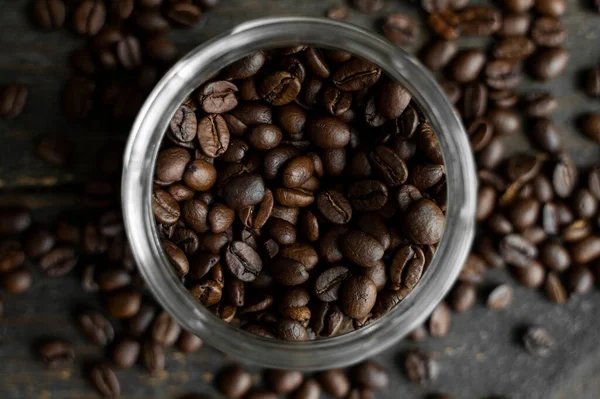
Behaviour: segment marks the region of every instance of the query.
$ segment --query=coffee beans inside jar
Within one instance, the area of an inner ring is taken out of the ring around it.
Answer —
[[[192,93],[174,114],[157,158],[152,206],[164,252],[192,296],[223,320],[239,322],[240,328],[258,335],[285,340],[301,340],[335,336],[366,325],[394,307],[413,290],[428,266],[444,231],[447,190],[444,164],[435,132],[405,88],[384,74],[379,67],[345,52],[298,46],[253,54],[230,65]]]

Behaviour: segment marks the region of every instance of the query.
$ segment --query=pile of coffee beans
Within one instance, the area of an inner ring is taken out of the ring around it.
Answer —
[[[366,361],[347,370],[335,369],[320,372],[312,376],[306,376],[299,372],[273,369],[265,370],[262,387],[253,387],[252,374],[239,365],[231,365],[221,370],[216,379],[216,385],[218,389],[226,398],[269,399],[275,399],[283,395],[290,395],[289,397],[295,399],[320,399],[322,391],[334,398],[357,399],[366,399],[374,397],[374,392],[387,389],[389,382],[389,376],[386,370],[376,363],[371,361]]]
[[[447,189],[443,161],[437,138],[407,91],[372,64],[342,52],[299,46],[254,54],[234,63],[195,91],[176,112],[157,158],[152,206],[165,252],[192,295],[225,321],[239,320],[244,330],[267,337],[295,340],[334,336],[373,321],[396,305],[415,287],[432,258],[444,228]]]

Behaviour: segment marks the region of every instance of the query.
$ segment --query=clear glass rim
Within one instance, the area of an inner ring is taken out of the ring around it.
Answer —
[[[467,136],[456,113],[439,86],[427,71],[414,57],[382,38],[357,26],[322,18],[294,17],[260,19],[243,24],[197,47],[168,71],[149,96],[139,113],[132,128],[125,151],[122,184],[122,204],[127,235],[139,270],[158,302],[186,329],[201,337],[209,344],[241,361],[253,363],[266,367],[305,370],[315,370],[346,366],[372,356],[392,345],[424,321],[452,287],[468,254],[473,238],[477,183],[473,158]],[[215,72],[241,57],[266,48],[291,46],[297,43],[346,50],[382,67],[385,72],[405,86],[419,105],[437,133],[444,158],[447,175],[448,197],[445,232],[427,272],[413,291],[391,311],[375,322],[356,331],[334,338],[304,342],[286,342],[254,336],[218,320],[203,306],[191,297],[173,270],[161,248],[151,206],[154,166],[160,143],[172,116],[188,94]]]

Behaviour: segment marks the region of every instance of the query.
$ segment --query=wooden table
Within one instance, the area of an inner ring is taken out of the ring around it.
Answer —
[[[508,310],[497,312],[487,311],[481,302],[465,314],[453,315],[451,333],[445,340],[431,339],[417,345],[405,341],[376,359],[390,368],[392,382],[388,392],[379,394],[378,398],[418,398],[434,392],[447,392],[462,398],[479,398],[502,394],[514,398],[599,398],[600,391],[600,292],[574,298],[565,306],[552,305],[539,293],[516,286],[515,300]],[[124,142],[128,130],[68,121],[61,115],[58,94],[69,72],[66,56],[82,42],[66,31],[47,33],[33,29],[26,11],[28,0],[0,0],[0,84],[16,81],[26,84],[31,89],[25,113],[15,121],[0,121],[0,204],[24,203],[33,208],[40,219],[50,218],[61,210],[76,209],[82,199],[68,190],[94,175],[96,150],[111,142]],[[102,359],[102,351],[82,338],[71,322],[77,306],[97,306],[81,289],[75,275],[49,281],[36,272],[33,289],[23,297],[7,297],[4,316],[0,318],[0,398],[63,398],[70,399],[95,397],[85,376],[87,364]],[[553,119],[563,128],[566,146],[580,165],[600,159],[600,149],[575,131],[573,120],[581,112],[600,109],[600,103],[591,101],[576,89],[579,70],[600,61],[600,15],[582,9],[579,1],[567,0],[568,8],[564,20],[570,31],[566,46],[572,50],[569,68],[562,77],[548,85],[532,84],[528,86],[550,88],[560,101],[560,108]],[[118,372],[124,398],[173,398],[189,392],[215,393],[210,382],[215,371],[229,360],[211,348],[203,348],[199,353],[185,357],[175,351],[169,351],[166,371],[151,378],[138,369]],[[172,32],[171,37],[185,52],[205,40],[243,21],[269,15],[301,15],[322,16],[329,5],[340,4],[341,0],[225,0],[219,9],[206,15],[193,30]],[[410,383],[401,371],[403,350],[416,346],[434,351],[443,368],[438,381],[421,387]],[[76,145],[77,161],[71,170],[50,166],[36,158],[33,151],[38,135],[53,132],[66,133]],[[35,343],[47,337],[65,337],[75,342],[79,362],[68,371],[46,371],[34,356]],[[522,348],[518,338],[522,327],[531,324],[544,325],[554,334],[558,345],[550,357],[543,359],[531,357]],[[384,10],[368,17],[352,10],[349,22],[376,29],[378,20],[389,12],[401,11],[418,18],[423,18],[416,6],[396,0],[387,0]],[[483,291],[496,282],[512,281],[503,271],[491,272]],[[510,137],[509,147],[520,150],[529,146],[523,137]]]

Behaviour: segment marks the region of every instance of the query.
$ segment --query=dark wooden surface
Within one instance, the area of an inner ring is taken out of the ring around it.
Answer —
[[[600,292],[574,298],[565,306],[552,305],[537,292],[517,287],[514,303],[506,311],[490,312],[480,302],[468,313],[453,316],[450,334],[445,340],[430,339],[418,345],[434,352],[441,362],[441,376],[436,382],[422,387],[409,383],[401,371],[402,351],[416,344],[404,342],[376,359],[390,368],[391,388],[377,398],[418,398],[434,392],[452,393],[459,398],[480,398],[503,394],[513,398],[599,398],[600,391]],[[26,9],[28,0],[0,0],[0,84],[16,81],[26,84],[30,90],[28,103],[23,115],[15,121],[0,121],[0,204],[24,203],[32,207],[40,218],[50,218],[60,210],[77,208],[82,198],[75,194],[53,194],[53,190],[68,192],[68,188],[96,175],[94,159],[99,149],[110,143],[125,141],[127,128],[114,128],[81,122],[73,123],[62,117],[58,97],[63,82],[70,72],[66,59],[70,51],[82,42],[66,31],[44,33],[32,27]],[[81,291],[76,275],[49,281],[36,272],[33,289],[23,297],[5,296],[5,314],[0,319],[0,398],[87,398],[96,396],[85,377],[87,364],[102,359],[103,351],[84,340],[72,324],[73,313],[80,306],[97,306],[96,301]],[[573,121],[580,112],[600,108],[600,103],[591,101],[577,90],[578,71],[600,61],[600,15],[584,10],[579,1],[567,0],[568,8],[564,20],[569,29],[567,47],[571,49],[571,62],[565,75],[548,85],[529,83],[528,86],[549,88],[560,99],[560,108],[553,119],[561,126],[566,146],[580,165],[600,160],[600,148],[577,133]],[[198,353],[187,357],[169,350],[166,372],[150,378],[139,368],[118,372],[124,398],[175,398],[188,392],[215,393],[210,383],[214,372],[229,360],[211,348],[204,348]],[[173,32],[172,37],[183,51],[243,21],[269,15],[303,15],[322,16],[329,5],[340,4],[341,0],[225,0],[219,9],[204,16],[202,22],[193,30]],[[33,150],[38,136],[50,132],[67,133],[74,142],[77,156],[74,168],[68,170],[47,165],[35,157]],[[62,337],[75,341],[78,362],[68,371],[46,371],[34,357],[35,343],[47,337]],[[558,346],[549,358],[532,358],[521,347],[518,337],[522,327],[531,324],[541,324],[554,333]],[[416,6],[397,0],[386,0],[385,9],[375,15],[364,16],[352,10],[349,22],[376,29],[378,20],[387,13],[400,10],[422,20]],[[491,272],[482,292],[495,283],[511,280],[503,271]],[[524,137],[510,137],[509,146],[515,151],[529,147]]]

